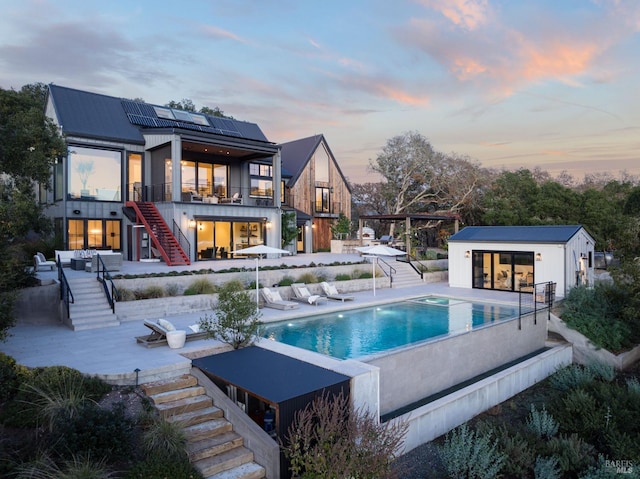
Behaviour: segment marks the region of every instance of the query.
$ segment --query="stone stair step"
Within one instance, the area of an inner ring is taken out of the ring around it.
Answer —
[[[227,420],[223,418],[212,420],[183,428],[187,441],[197,441],[220,434],[232,431],[232,424]]]
[[[238,447],[217,455],[194,463],[195,467],[206,477],[234,468],[253,461],[253,453],[245,447]]]
[[[183,414],[192,411],[200,410],[209,407],[213,406],[213,400],[209,397],[205,395],[196,396],[184,398],[174,401],[154,405],[164,419],[177,414]]]
[[[166,421],[178,423],[183,427],[195,425],[207,421],[224,417],[223,411],[219,408],[214,406],[193,410],[167,416]]]
[[[77,331],[119,326],[120,322],[115,315],[110,315],[107,319],[107,317],[102,318],[98,317],[83,319],[71,318],[72,323],[71,327],[73,331]]]
[[[196,441],[191,441],[187,443],[186,449],[190,459],[193,462],[204,459],[240,446],[244,446],[244,439],[239,435],[233,431],[229,431],[221,434]]]
[[[181,399],[205,394],[205,389],[200,386],[194,386],[155,394],[150,396],[155,405],[161,404]]]
[[[177,378],[173,378],[144,384],[141,386],[146,395],[150,396],[169,391],[177,389],[180,389],[197,385],[197,379],[191,375],[184,375]]]
[[[266,472],[264,468],[254,462],[249,462],[236,467],[207,477],[207,479],[264,479]]]

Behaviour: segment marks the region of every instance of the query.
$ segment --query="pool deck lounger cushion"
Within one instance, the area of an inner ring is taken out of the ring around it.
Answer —
[[[143,336],[136,337],[136,342],[147,347],[153,347],[167,345],[167,333],[177,330],[172,323],[164,319],[158,319],[157,321],[145,320],[143,324],[152,331],[151,334]],[[206,338],[208,334],[207,331],[200,331],[197,325],[188,326],[192,332],[187,332],[186,337],[186,341]]]
[[[326,297],[319,295],[314,295],[310,293],[307,287],[304,283],[292,283],[291,286],[293,294],[292,300],[307,304],[318,306],[321,303],[326,302]]]
[[[270,289],[265,287],[261,291],[264,301],[264,306],[267,307],[280,310],[286,310],[298,308],[298,304],[294,302],[288,301],[283,300],[280,295],[278,291],[271,291]]]
[[[351,301],[355,299],[355,297],[350,295],[344,294],[339,293],[335,286],[331,285],[326,282],[321,282],[320,285],[326,296],[329,299],[340,301]]]

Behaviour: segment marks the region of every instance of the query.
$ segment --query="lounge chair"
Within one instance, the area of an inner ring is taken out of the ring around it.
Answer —
[[[312,295],[304,283],[292,283],[291,286],[293,294],[292,300],[300,302],[317,306],[321,303],[326,301],[326,297],[319,295]]]
[[[264,300],[264,306],[270,308],[282,310],[287,310],[294,309],[298,308],[298,304],[294,302],[290,301],[286,301],[282,299],[278,291],[272,291],[267,287],[261,289],[261,293]]]
[[[320,285],[324,293],[328,299],[330,299],[344,302],[345,301],[351,301],[355,299],[355,297],[351,295],[343,294],[339,293],[335,286],[331,285],[326,282],[321,282]]]
[[[169,344],[168,343],[166,334],[176,330],[172,323],[163,319],[159,319],[156,321],[145,320],[143,324],[152,331],[151,334],[143,336],[136,337],[136,342],[142,344],[148,347],[155,347]],[[208,331],[200,331],[197,324],[189,327],[191,331],[186,333],[186,341],[206,338],[208,335]]]
[[[48,269],[52,271],[56,268],[56,261],[47,261],[42,253],[38,252],[34,257],[34,264],[36,272],[40,271],[44,269]]]

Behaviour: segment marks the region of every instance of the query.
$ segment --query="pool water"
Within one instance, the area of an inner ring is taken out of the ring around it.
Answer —
[[[498,321],[517,316],[517,307],[506,306],[430,296],[408,301],[331,313],[311,317],[267,324],[264,327],[264,337],[287,344],[341,359],[359,358],[426,340],[459,334]]]

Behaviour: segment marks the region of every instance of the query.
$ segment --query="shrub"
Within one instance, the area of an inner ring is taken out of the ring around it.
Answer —
[[[497,437],[500,450],[509,458],[503,465],[503,473],[510,474],[515,477],[526,477],[533,467],[534,463],[535,455],[533,450],[526,439],[518,430],[514,433],[510,434],[503,425],[497,431]]]
[[[142,434],[142,444],[147,456],[155,454],[164,457],[178,459],[187,457],[186,450],[186,437],[181,423],[174,422],[170,422],[156,416]]]
[[[572,434],[568,436],[564,435],[550,439],[547,444],[548,449],[558,461],[558,465],[563,472],[577,471],[582,470],[593,464],[594,447],[587,443],[576,434]]]
[[[117,291],[118,291],[117,301],[125,302],[126,301],[132,301],[137,299],[136,297],[136,293],[133,291],[127,288],[123,287],[119,287]]]
[[[15,475],[16,479],[109,479],[117,476],[107,470],[103,459],[96,461],[87,456],[73,456],[73,458],[63,463],[61,467],[56,464],[52,459],[45,455],[31,462],[20,465],[17,470]]]
[[[594,375],[593,371],[578,365],[572,364],[555,372],[550,378],[550,384],[556,389],[562,391],[567,391],[584,386],[590,383],[594,380]]]
[[[337,274],[335,277],[335,281],[343,281],[350,280],[352,279],[350,275],[345,273],[340,273],[342,274]]]
[[[299,276],[298,280],[295,282],[308,284],[315,283],[319,283],[318,278],[314,273],[308,272]]]
[[[340,477],[375,478],[389,477],[392,469],[392,462],[402,443],[407,427],[405,423],[391,423],[381,424],[374,415],[362,410],[353,410],[348,397],[341,393],[336,396],[323,395],[316,398],[309,406],[295,414],[294,421],[287,431],[286,442],[282,447],[286,457],[290,460],[290,468],[294,477],[328,479]]]
[[[357,279],[364,279],[373,278],[373,276],[372,272],[368,271],[357,272]],[[356,274],[356,272],[354,272],[354,277]]]
[[[0,389],[0,403],[13,397],[18,392],[18,388],[27,373],[25,367],[19,366],[13,358],[0,352],[0,383],[2,386]]]
[[[165,286],[165,292],[166,296],[170,297],[174,297],[179,295],[181,289],[179,285],[175,283],[170,283]]]
[[[208,332],[212,337],[230,345],[235,349],[252,344],[256,337],[260,335],[261,325],[259,320],[260,314],[256,306],[255,301],[245,289],[243,284],[238,280],[225,283],[220,289],[217,302],[213,307],[215,315],[201,317],[199,323],[201,329]]]
[[[559,422],[563,431],[574,432],[578,434],[587,441],[592,442],[605,428],[606,414],[606,410],[599,405],[593,395],[582,389],[575,389],[568,392],[558,403],[554,408],[554,416]]]
[[[198,278],[191,283],[185,290],[183,295],[215,294],[217,290],[216,286],[210,281],[206,278]]]
[[[537,437],[549,439],[557,434],[559,426],[557,421],[548,413],[544,405],[540,411],[537,410],[534,405],[531,404],[530,413],[526,421],[527,426]]]
[[[554,457],[542,457],[538,456],[536,460],[534,468],[534,475],[535,479],[560,479],[560,471],[558,465],[558,459]]]
[[[497,450],[497,440],[491,441],[491,430],[479,435],[471,429],[465,424],[447,434],[444,444],[439,451],[450,478],[477,478],[488,479],[497,477],[502,468],[506,458],[505,454]]]
[[[280,280],[278,284],[278,286],[289,286],[295,282],[294,278],[293,278],[289,276],[286,276]]]
[[[165,296],[165,291],[163,287],[158,285],[149,285],[142,290],[141,294],[144,298],[148,299],[152,299],[161,298]]]
[[[635,377],[633,377],[626,380],[626,384],[627,388],[630,393],[640,395],[640,381]]]

